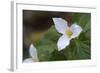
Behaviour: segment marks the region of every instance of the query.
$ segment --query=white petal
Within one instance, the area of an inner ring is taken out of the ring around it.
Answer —
[[[33,59],[32,58],[28,58],[24,60],[23,63],[32,63],[33,61]]]
[[[31,44],[29,50],[30,56],[33,57],[37,57],[37,51],[33,44]]]
[[[56,30],[60,33],[64,34],[65,33],[68,26],[67,23],[68,22],[61,18],[53,18],[53,19],[55,26]]]
[[[74,34],[70,37],[73,38],[78,37],[82,31],[82,28],[78,25],[76,23],[74,24],[70,27],[73,33]]]
[[[57,43],[58,49],[59,51],[67,47],[70,43],[70,37],[69,39],[66,35],[62,35],[59,39]]]

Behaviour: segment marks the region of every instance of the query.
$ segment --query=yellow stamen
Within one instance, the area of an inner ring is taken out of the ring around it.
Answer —
[[[66,33],[68,37],[71,37],[73,33],[69,28]]]

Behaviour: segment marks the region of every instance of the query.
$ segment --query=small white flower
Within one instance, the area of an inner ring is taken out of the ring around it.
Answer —
[[[65,48],[70,44],[70,40],[73,38],[75,38],[79,36],[82,31],[82,28],[78,25],[76,23],[71,25],[69,28],[67,21],[63,20],[65,19],[59,18],[53,18],[53,22],[54,20],[56,30],[60,33],[63,34],[59,39],[57,43],[58,49],[59,51]]]
[[[28,63],[37,62],[39,61],[37,54],[37,51],[33,44],[31,44],[29,48],[29,53],[31,58],[28,58],[23,61],[24,63]]]

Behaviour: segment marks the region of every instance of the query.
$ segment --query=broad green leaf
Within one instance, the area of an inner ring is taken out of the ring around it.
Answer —
[[[50,59],[49,60],[50,56],[51,58],[52,52],[54,52],[55,48],[57,51],[57,45],[56,44],[60,34],[56,33],[58,32],[56,31],[54,26],[52,26],[46,33],[42,39],[34,46],[36,46],[38,50],[38,54],[40,61],[49,61]]]

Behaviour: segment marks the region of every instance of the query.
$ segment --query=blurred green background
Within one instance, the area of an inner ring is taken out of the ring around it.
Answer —
[[[76,38],[71,40],[70,45],[63,50],[59,51],[58,52],[57,46],[57,42],[59,38],[62,34],[58,33],[55,28],[53,24],[52,27],[46,31],[45,35],[37,42],[35,43],[34,44],[37,49],[39,61],[54,61],[69,60],[80,60],[91,59],[91,14],[89,13],[72,13],[72,23],[76,23],[80,26],[81,26],[83,30],[80,35],[80,36]],[[24,55],[24,57],[29,57],[26,55],[28,54]]]

